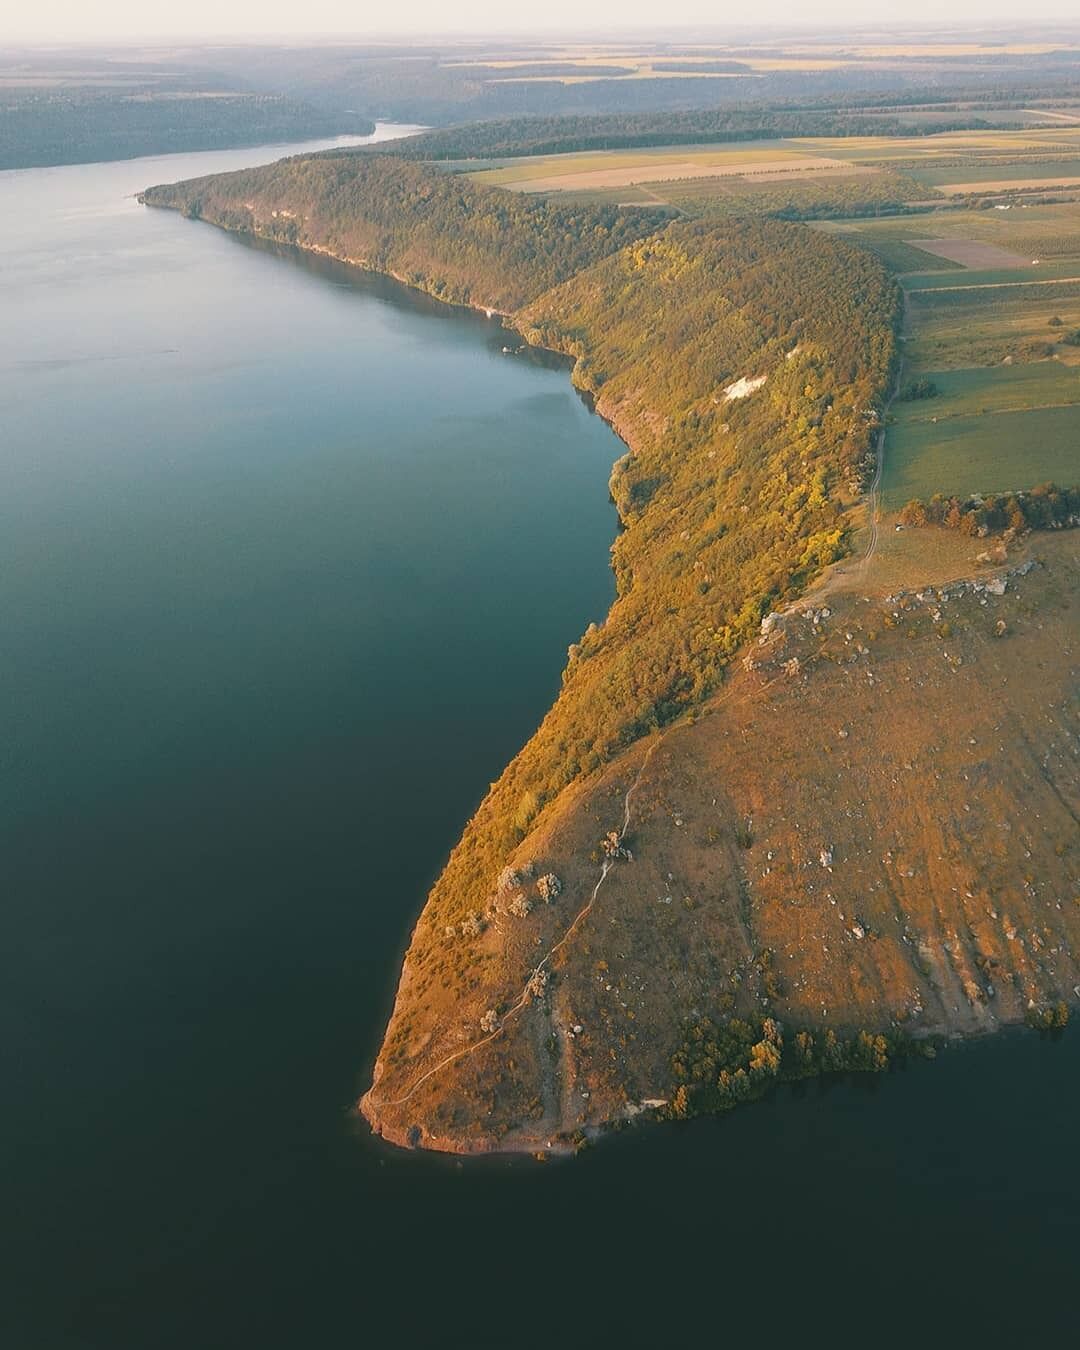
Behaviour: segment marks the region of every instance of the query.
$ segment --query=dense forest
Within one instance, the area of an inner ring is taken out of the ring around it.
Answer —
[[[393,153],[413,159],[442,160],[493,159],[603,149],[640,148],[680,144],[724,143],[796,136],[922,135],[945,131],[988,127],[987,121],[974,112],[944,112],[932,119],[915,122],[883,113],[866,114],[833,108],[744,106],[647,113],[635,112],[598,116],[530,116],[486,121],[430,132],[412,138],[396,147]]]
[[[347,133],[365,135],[374,130],[374,124],[364,117],[317,109],[308,104],[280,96],[227,93],[145,92],[41,87],[5,90],[0,96],[0,169],[105,161],[181,151],[196,151],[328,137]]]
[[[174,207],[227,228],[250,231],[282,242],[316,247],[401,279],[444,300],[511,311],[634,240],[653,232],[670,217],[662,208],[622,211],[613,206],[570,206],[481,186],[421,165],[385,157],[334,155],[296,157],[260,168],[149,189],[143,198],[148,204]]]

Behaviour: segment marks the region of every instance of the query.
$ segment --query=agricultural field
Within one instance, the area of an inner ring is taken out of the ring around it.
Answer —
[[[1036,180],[1041,184],[1062,184],[1080,177],[1080,155],[1053,157],[1031,154],[1012,162],[1002,162],[996,157],[989,163],[970,162],[966,164],[917,165],[909,171],[926,185],[938,187],[950,196],[983,191],[1001,192],[1025,187]]]
[[[708,213],[710,197],[721,212],[731,211],[728,194],[808,183],[805,204],[794,187],[790,198],[765,204],[763,213],[788,215],[793,218],[832,218],[844,212],[831,209],[827,185],[836,180],[841,203],[861,216],[894,214],[904,208],[931,209],[953,198],[985,196],[1004,207],[1023,207],[1027,195],[1053,188],[1080,191],[1080,119],[1023,130],[958,131],[919,135],[789,137],[723,144],[682,145],[519,156],[514,159],[444,166],[466,170],[483,183],[531,193],[568,192],[583,201],[665,201],[691,215]],[[903,232],[912,235],[948,234],[963,238],[983,238],[978,229],[965,237],[953,229],[928,231],[924,228]],[[747,210],[758,214],[764,203],[746,203]],[[612,199],[611,193],[640,189]]]
[[[975,130],[942,132],[926,135],[899,136],[807,137],[794,138],[793,143],[805,148],[808,153],[829,153],[854,162],[879,163],[889,161],[911,162],[911,172],[932,171],[941,160],[947,163],[1034,156],[1070,158],[1080,153],[1080,125],[1056,124],[1051,127],[1022,130]]]
[[[1080,480],[1080,218],[1074,203],[1040,207],[1037,219],[1013,219],[1019,212],[956,212],[949,221],[949,236],[962,247],[946,247],[955,262],[967,256],[973,266],[948,272],[910,273],[899,278],[907,293],[903,383],[929,382],[933,396],[894,401],[886,436],[883,506],[893,512],[911,498],[1026,489],[1050,480],[1070,487]],[[979,267],[993,247],[1007,254],[1045,232],[1052,225],[1063,252],[1067,247],[1075,256],[998,268]],[[959,232],[973,223],[981,239],[968,239],[966,256]]]
[[[947,59],[954,63],[958,76],[969,69],[972,75],[984,73],[989,61],[1003,71],[1031,61],[1067,59],[1075,49],[1064,43],[945,43],[934,41],[899,44],[822,40],[817,42],[757,41],[752,48],[723,44],[669,44],[615,43],[611,44],[559,43],[548,47],[450,57],[441,63],[444,70],[457,70],[493,82],[524,82],[603,80],[633,81],[659,79],[792,74],[903,70]]]
[[[702,145],[522,157],[472,174],[479,183],[528,192],[581,192],[676,180],[733,177],[761,178],[818,176],[822,171],[846,176],[873,171],[866,167],[846,163],[832,156],[812,153],[786,141],[772,140],[728,146]]]
[[[901,276],[904,289],[914,295],[926,290],[952,290],[994,285],[1002,289],[1020,284],[1037,284],[1080,279],[1080,259],[1065,258],[1047,261],[1031,259],[1020,266],[983,269],[966,269],[958,264],[953,264],[963,275],[957,275],[955,271],[932,270],[924,273],[910,272]]]
[[[890,218],[822,222],[819,228],[846,233],[874,248],[889,244],[900,243],[926,252],[925,241],[931,238],[937,243],[947,240],[985,243],[1018,255],[1045,268],[1053,261],[1080,259],[1080,200],[1065,200],[1048,203],[1034,199],[1000,202],[990,209],[961,208],[942,203],[945,209]],[[913,267],[900,266],[895,269],[899,273],[939,269],[919,263]]]
[[[1025,490],[1045,481],[1072,484],[1078,477],[1080,410],[1073,405],[950,418],[936,423],[929,419],[898,420],[888,433],[882,500],[886,511],[899,511],[911,498],[927,499],[939,492],[947,496]]]

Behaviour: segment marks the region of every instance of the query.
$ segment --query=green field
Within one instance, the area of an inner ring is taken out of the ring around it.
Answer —
[[[1004,268],[989,270],[962,269],[961,274],[921,273],[910,273],[903,276],[901,283],[908,291],[981,286],[1009,286],[1016,282],[1070,280],[1080,279],[1080,257],[1074,258],[1059,259],[1034,266],[1030,264],[1023,268]]]
[[[899,399],[892,405],[892,414],[898,427],[936,419],[939,425],[952,418],[1080,403],[1080,367],[1063,365],[1053,359],[1022,365],[983,367],[936,372],[931,376],[940,393],[933,399],[907,401]]]
[[[984,289],[968,285],[949,287],[941,284],[932,290],[909,291],[909,298],[913,307],[927,306],[936,311],[950,309],[957,313],[961,311],[977,315],[985,312],[987,308],[1000,306],[1004,309],[1017,306],[1053,310],[1058,302],[1080,297],[1080,281],[1063,279],[1044,282],[1017,280],[1014,272],[1012,281],[999,281]]]
[[[927,499],[937,493],[964,496],[972,493],[1023,490],[1049,480],[1068,485],[1080,479],[1080,411],[1075,406],[1048,408],[951,418],[936,424],[928,420],[899,421],[887,431],[882,493],[885,510],[896,511],[913,498]]]
[[[927,186],[987,182],[1023,182],[1033,179],[1071,179],[1080,177],[1080,158],[1065,158],[1043,159],[1032,156],[1008,163],[998,163],[975,159],[965,164],[932,164],[914,166],[908,170],[911,176]]]
[[[1058,301],[1051,306],[1014,305],[987,305],[981,313],[976,307],[929,311],[919,315],[912,334],[904,344],[907,371],[928,375],[936,381],[939,373],[980,366],[1003,372],[1008,368],[1002,363],[1028,364],[1033,358],[1041,360],[1041,353],[1031,351],[1033,343],[1059,343],[1062,336],[1080,327],[1080,299],[1080,295],[1067,302]],[[1080,357],[1080,349],[1056,345],[1058,359],[1074,365]],[[1056,318],[1060,320],[1060,328],[1051,321]]]
[[[819,223],[818,228],[861,236],[872,241],[908,241],[920,238],[946,238],[991,243],[1024,257],[1058,258],[1070,255],[1080,256],[1080,202],[1072,201],[1048,204],[1036,201],[1032,203],[1012,203],[1007,210],[982,210],[956,206],[882,219],[852,219]]]

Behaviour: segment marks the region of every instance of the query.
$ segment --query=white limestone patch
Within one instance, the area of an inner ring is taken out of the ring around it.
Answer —
[[[767,374],[755,377],[743,377],[724,388],[723,392],[725,403],[747,397],[765,384],[767,380]]]

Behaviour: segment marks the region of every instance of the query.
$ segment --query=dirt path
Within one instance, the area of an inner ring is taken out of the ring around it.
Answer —
[[[866,549],[859,568],[860,577],[864,574],[877,549],[880,537],[880,492],[885,462],[885,449],[888,413],[901,392],[905,364],[902,347],[898,340],[898,362],[895,382],[881,414],[881,427],[877,438],[875,471],[869,490],[867,500],[869,535]],[[908,294],[902,290],[901,312],[898,339],[908,336],[910,313]]]
[[[876,552],[880,535],[880,489],[883,476],[886,428],[884,421],[877,438],[875,472],[869,489],[867,501],[869,536],[866,549],[860,564],[860,572],[864,572]]]
[[[498,1037],[510,1021],[531,1001],[530,986],[536,976],[543,972],[557,953],[570,939],[592,910],[600,890],[613,865],[607,858],[602,864],[600,874],[589,898],[560,939],[531,971],[517,1001],[502,1018],[495,1030],[479,1040],[447,1056],[423,1074],[402,1097],[383,1102],[372,1101],[372,1106],[399,1106],[407,1102],[424,1083],[452,1064],[472,1054]],[[647,750],[633,782],[624,797],[624,818],[617,840],[621,844],[629,829],[631,818],[631,801],[640,783],[653,752],[662,739],[658,734]]]

